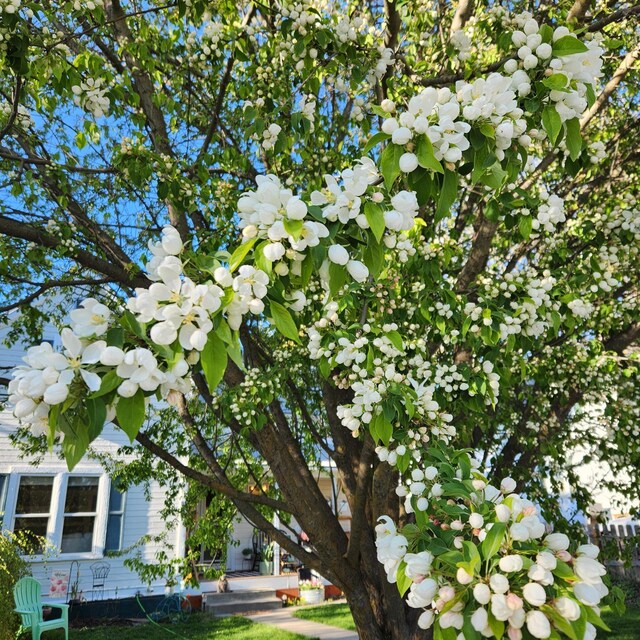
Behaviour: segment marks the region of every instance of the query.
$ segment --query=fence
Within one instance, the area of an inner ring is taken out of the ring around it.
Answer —
[[[587,528],[587,532],[590,542],[598,546],[602,551],[602,555],[606,558],[617,558],[617,560],[608,560],[607,565],[611,573],[640,582],[640,525],[611,524],[607,525],[597,524],[590,524]]]

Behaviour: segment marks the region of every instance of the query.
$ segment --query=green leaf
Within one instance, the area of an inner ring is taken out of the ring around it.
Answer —
[[[107,394],[112,391],[120,385],[123,379],[117,375],[115,370],[110,370],[102,377],[100,389],[87,396],[91,399],[97,398]]]
[[[488,610],[488,620],[489,626],[495,637],[496,638],[503,638],[505,627],[505,623],[496,619],[492,612]]]
[[[89,441],[83,438],[77,439],[67,435],[62,443],[62,449],[69,471],[72,471],[74,467],[78,464],[85,454],[89,445]]]
[[[445,170],[442,184],[437,206],[435,217],[435,221],[438,222],[450,214],[451,208],[457,197],[458,187],[458,175],[456,172]]]
[[[560,117],[555,108],[552,104],[548,104],[544,109],[542,115],[542,123],[551,143],[555,145],[562,127],[562,122]]]
[[[576,160],[580,156],[582,148],[582,139],[579,120],[578,118],[573,118],[565,122],[566,140],[567,149],[568,149],[572,160]]]
[[[88,398],[85,402],[89,419],[88,430],[88,436],[90,441],[92,441],[99,436],[103,429],[106,419],[107,412],[105,404],[103,400],[99,398]]]
[[[201,366],[210,392],[213,393],[222,380],[226,369],[228,361],[225,342],[213,331],[211,331],[200,357]]]
[[[523,239],[527,240],[529,238],[532,231],[532,215],[521,215],[519,218],[518,227],[521,235]]]
[[[257,241],[257,237],[255,237],[243,243],[236,248],[230,258],[229,265],[229,270],[232,272],[241,265],[244,259]]]
[[[405,571],[406,566],[406,562],[402,561],[399,566],[397,572],[397,583],[398,591],[402,597],[407,592],[410,587],[412,583],[412,579],[406,576]]]
[[[384,182],[387,189],[391,188],[400,173],[399,161],[404,152],[404,148],[391,142],[385,148],[380,157],[380,164],[381,172],[384,178]]]
[[[285,231],[297,241],[299,239],[301,232],[303,228],[303,220],[292,220],[288,218],[283,219],[283,224]]]
[[[565,35],[553,43],[552,50],[554,56],[562,56],[588,52],[588,47],[574,36],[570,35]]]
[[[136,336],[144,340],[146,339],[145,328],[135,317],[130,311],[124,310],[120,319],[120,322],[123,327],[128,330]]]
[[[541,81],[544,86],[552,90],[563,90],[567,86],[568,80],[564,74],[560,73],[557,73],[545,78]]]
[[[403,341],[401,336],[399,332],[394,330],[392,330],[385,333],[385,335],[391,342],[399,351],[404,351]]]
[[[365,155],[375,146],[379,143],[386,140],[392,136],[381,131],[373,135],[367,142],[364,148],[363,153]]]
[[[107,331],[106,337],[107,345],[110,346],[115,346],[122,349],[124,342],[124,330],[120,327],[113,327]]]
[[[431,142],[427,135],[424,134],[419,136],[415,152],[420,166],[438,173],[444,173],[444,169],[441,163],[435,158],[433,147]]]
[[[140,388],[131,398],[119,397],[116,407],[116,415],[119,427],[127,434],[132,442],[139,431],[144,421],[146,414],[146,409],[145,398],[142,390]]]
[[[364,206],[364,212],[368,223],[377,241],[380,242],[385,232],[385,225],[383,209],[381,206],[371,201],[367,201]]]
[[[393,427],[389,419],[382,412],[375,415],[372,419],[370,425],[370,430],[372,437],[375,440],[381,441],[387,447],[393,434]]]
[[[300,344],[299,330],[288,309],[276,301],[270,300],[270,312],[278,331],[284,336]]]
[[[481,546],[482,555],[485,560],[492,558],[498,551],[504,539],[506,532],[506,524],[502,523],[494,523],[490,530],[488,532]]]
[[[363,255],[363,261],[369,270],[371,276],[375,278],[379,274],[383,267],[384,263],[384,249],[383,245],[376,241],[375,241],[373,237],[369,236],[369,241]]]
[[[329,268],[329,282],[330,296],[334,296],[347,281],[347,272],[345,267],[334,263],[330,263]]]

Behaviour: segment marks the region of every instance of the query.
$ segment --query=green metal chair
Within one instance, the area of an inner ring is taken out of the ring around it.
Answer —
[[[40,640],[42,633],[49,630],[62,628],[65,632],[65,638],[68,640],[68,613],[69,605],[48,603],[47,606],[62,609],[62,615],[60,619],[43,622],[43,605],[41,599],[41,587],[38,581],[30,577],[24,577],[17,582],[13,590],[16,607],[14,611],[22,617],[22,630],[32,629],[32,640]]]

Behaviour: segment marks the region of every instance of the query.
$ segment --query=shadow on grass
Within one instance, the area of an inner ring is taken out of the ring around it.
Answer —
[[[610,612],[603,612],[603,619],[612,630],[611,634],[600,630],[597,637],[607,638],[607,640],[638,640],[640,637],[640,605],[628,606],[624,615],[619,617]]]
[[[309,640],[299,635],[280,630],[274,627],[253,622],[245,618],[237,616],[222,618],[213,618],[200,614],[193,614],[187,622],[175,625],[169,624],[156,625],[148,623],[130,627],[108,626],[70,629],[69,640],[232,640]],[[43,640],[63,640],[65,633],[56,631],[43,634]],[[25,640],[31,636],[23,635],[20,640]]]

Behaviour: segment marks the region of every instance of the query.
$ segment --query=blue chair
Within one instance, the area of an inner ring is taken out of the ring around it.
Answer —
[[[65,632],[65,639],[68,640],[68,615],[69,605],[48,603],[47,606],[62,609],[62,618],[48,621],[43,621],[43,605],[41,599],[41,587],[38,581],[30,577],[24,577],[17,582],[13,590],[16,607],[14,611],[22,617],[22,630],[32,629],[32,640],[40,640],[42,633],[49,630],[62,628]]]

